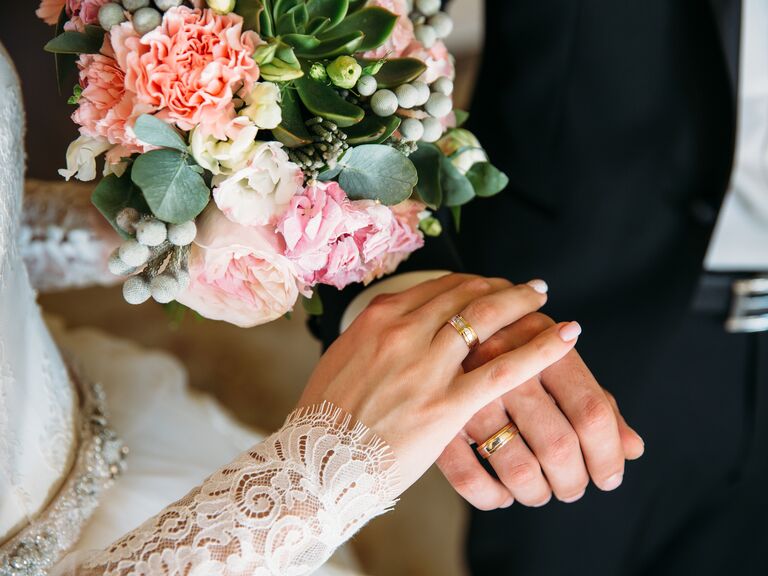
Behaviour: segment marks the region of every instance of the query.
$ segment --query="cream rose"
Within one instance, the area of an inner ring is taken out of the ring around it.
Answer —
[[[228,176],[221,175],[214,178],[213,196],[216,204],[231,221],[247,226],[255,226],[266,225],[274,221],[285,212],[292,198],[302,190],[303,175],[299,167],[290,160],[280,144],[276,142],[261,142],[255,149],[247,165]]]
[[[243,117],[241,125],[234,125],[231,131],[235,133],[230,139],[222,141],[198,128],[194,129],[190,136],[190,147],[193,157],[199,165],[216,175],[223,174],[230,174],[245,167],[260,143],[255,140],[258,133],[258,127]]]
[[[283,254],[285,249],[282,239],[271,229],[264,227],[247,227],[236,224],[225,217],[215,206],[210,205],[197,220],[198,232],[191,249],[189,260],[189,270],[191,281],[188,289],[179,296],[177,300],[207,318],[224,321],[245,328],[267,323],[284,315],[292,309],[299,295],[299,287],[294,266]]]
[[[238,113],[247,117],[255,124],[259,127],[265,129],[275,129],[282,121],[280,102],[281,98],[279,87],[275,84],[271,82],[256,83],[250,91],[244,90],[240,92],[246,106]]]

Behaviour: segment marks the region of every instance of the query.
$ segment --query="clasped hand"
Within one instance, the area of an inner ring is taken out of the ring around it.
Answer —
[[[600,387],[574,349],[581,328],[574,322],[556,324],[538,311],[547,300],[541,281],[516,286],[505,280],[453,274],[415,286],[401,293],[377,297],[323,356],[308,383],[299,405],[330,401],[347,411],[385,440],[393,451],[401,472],[400,492],[417,480],[435,461],[459,494],[481,510],[510,506],[515,501],[532,506],[544,505],[554,495],[567,503],[581,497],[591,477],[599,489],[612,490],[622,482],[625,459],[635,459],[643,453],[643,441],[624,421],[612,396]],[[488,458],[499,479],[488,474],[478,461],[472,444],[480,444],[510,422],[520,433]],[[477,332],[481,344],[472,351],[448,320],[460,313]]]

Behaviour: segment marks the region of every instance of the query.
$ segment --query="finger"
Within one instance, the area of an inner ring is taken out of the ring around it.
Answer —
[[[579,356],[575,352],[564,361],[542,373],[541,381],[545,389],[552,395],[563,414],[567,417],[578,436],[588,471],[597,487],[604,490],[613,490],[622,483],[625,459],[615,412],[603,390],[599,385]]]
[[[440,327],[433,341],[433,348],[453,358],[462,354],[467,355],[469,351],[463,338],[452,325],[444,320],[459,313],[475,331],[481,344],[500,330],[543,306],[546,301],[546,294],[541,293],[529,285],[521,284],[473,298],[461,308],[447,308],[440,310],[437,305],[443,305],[435,300],[435,308],[427,321],[435,323],[434,328]],[[454,300],[454,306],[460,303]]]
[[[629,426],[620,411],[617,403],[613,395],[609,391],[604,391],[613,409],[618,422],[619,431],[624,452],[625,458],[629,460],[636,460],[642,456],[645,448],[643,439],[633,428]]]
[[[437,465],[448,481],[459,494],[473,506],[481,510],[491,510],[510,506],[514,500],[508,489],[500,482],[492,477],[482,466],[476,458],[474,450],[469,444],[467,438],[459,435],[450,442],[437,461]]]
[[[537,459],[519,434],[487,458],[500,480],[518,502],[527,506],[542,506],[550,500],[552,492]],[[482,409],[468,422],[465,429],[468,434],[479,446],[510,422],[509,417],[498,399]]]
[[[453,273],[425,281],[400,292],[395,294],[388,294],[385,299],[395,302],[401,306],[403,313],[410,312],[418,308],[439,295],[454,288],[463,283],[474,278],[480,278],[479,276],[467,274]]]
[[[506,411],[518,427],[522,435],[543,469],[550,486],[558,499],[564,502],[573,502],[582,496],[589,482],[589,477],[583,458],[578,436],[567,419],[561,412],[537,378],[533,378],[501,398]]]
[[[457,376],[451,390],[453,397],[463,409],[471,411],[466,419],[487,404],[532,378],[567,354],[575,345],[582,328],[575,321],[556,325],[540,334],[524,345],[514,350],[505,353],[471,372]]]

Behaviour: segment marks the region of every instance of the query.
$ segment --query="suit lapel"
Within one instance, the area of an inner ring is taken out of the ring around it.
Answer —
[[[709,0],[713,14],[725,60],[731,92],[735,102],[738,85],[739,57],[742,0]]]

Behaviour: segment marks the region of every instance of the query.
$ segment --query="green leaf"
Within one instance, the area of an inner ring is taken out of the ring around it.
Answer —
[[[377,144],[381,144],[388,140],[393,133],[398,129],[402,121],[400,117],[394,115],[387,118],[386,128],[385,131],[378,139],[375,143]]]
[[[349,0],[349,6],[348,13],[351,13],[361,9],[366,5],[368,0]]]
[[[401,58],[388,60],[382,65],[380,70],[375,75],[379,88],[392,88],[414,80],[420,76],[426,69],[426,65],[422,61],[415,58]],[[363,67],[374,64],[377,60],[360,60]]]
[[[335,26],[343,20],[347,13],[349,5],[349,0],[307,0],[307,9],[311,18],[328,18],[331,26]]]
[[[316,35],[321,33],[331,25],[331,20],[328,18],[317,17],[311,19],[305,29],[305,33],[309,35]]]
[[[334,58],[340,55],[346,55],[358,51],[360,46],[364,39],[364,33],[357,31],[343,36],[330,38],[322,41],[314,48],[309,50],[296,50],[296,55],[303,58],[324,59],[329,59]]]
[[[455,207],[451,207],[450,209],[453,219],[455,227],[457,232],[460,232],[461,220],[461,207],[457,206]]]
[[[442,205],[443,195],[440,179],[440,168],[443,155],[441,151],[433,144],[420,142],[417,148],[409,157],[418,171],[418,180],[416,191],[423,202],[433,209],[437,209]]]
[[[64,94],[65,87],[73,81],[77,83],[77,67],[76,65],[78,57],[76,54],[60,54],[56,53],[54,56],[58,91],[59,95]],[[62,8],[55,30],[55,37],[63,32],[63,28],[68,19],[65,8]]]
[[[387,129],[387,125],[383,119],[369,114],[359,123],[344,130],[347,135],[347,143],[351,145],[355,145],[367,143],[375,143],[384,135]]]
[[[57,54],[95,54],[99,53],[103,43],[103,30],[99,29],[102,33],[92,30],[96,27],[87,27],[86,32],[66,31],[60,34],[47,43],[44,48],[46,51]]]
[[[294,34],[298,32],[294,13],[288,11],[279,17],[276,22],[276,31],[278,35]]]
[[[208,204],[210,192],[202,177],[190,167],[188,155],[171,149],[159,149],[140,155],[134,162],[131,175],[133,181],[141,190],[153,214],[163,221],[174,223],[182,223],[195,218]]]
[[[303,307],[306,313],[311,316],[319,316],[323,314],[323,304],[318,290],[314,290],[310,299],[304,296],[301,297]]]
[[[243,18],[243,25],[244,29],[256,31],[257,33],[261,33],[261,27],[260,16],[264,9],[265,8],[262,0],[237,0],[234,11]]]
[[[123,208],[130,207],[134,208],[141,213],[147,213],[149,209],[139,190],[132,181],[130,175],[126,173],[120,178],[113,174],[108,175],[101,180],[92,193],[92,203],[120,235],[124,238],[129,238],[128,234],[118,227],[116,220],[117,215]]]
[[[482,197],[488,197],[496,195],[504,189],[508,185],[509,179],[505,174],[488,162],[477,162],[471,166],[466,175],[472,185],[477,196]]]
[[[361,51],[371,50],[383,44],[391,34],[399,16],[379,7],[367,7],[347,17],[338,25],[320,36],[321,40],[360,31],[365,35],[363,40],[357,49]]]
[[[283,91],[281,104],[282,118],[281,124],[276,128],[272,130],[273,135],[286,146],[290,148],[302,146],[312,142],[312,138],[307,129],[300,108],[296,91],[291,89],[287,89]]]
[[[463,205],[469,202],[476,196],[472,185],[467,177],[459,172],[453,165],[448,157],[441,156],[440,167],[440,183],[443,193],[444,205],[451,207],[455,207]]]
[[[164,148],[171,148],[183,152],[187,152],[187,144],[182,138],[170,125],[154,116],[147,114],[142,114],[136,121],[134,125],[134,131],[138,139],[148,144]]]
[[[318,176],[318,180],[325,182],[332,180],[338,176],[342,169],[342,165],[336,164],[333,168],[329,168],[322,172]]]
[[[320,44],[319,40],[313,36],[304,34],[288,34],[281,37],[281,40],[287,44],[303,53],[305,53],[317,48]]]
[[[322,117],[335,123],[341,127],[349,127],[361,121],[365,115],[363,109],[348,102],[341,97],[335,89],[320,83],[305,75],[294,82],[299,97],[304,105],[311,113]]]
[[[274,24],[272,0],[262,0],[264,8],[259,15],[259,35],[263,38],[269,38],[274,37]]]
[[[402,154],[389,146],[369,144],[353,147],[338,161],[342,168],[338,176],[338,182],[351,199],[368,199],[378,201],[386,205],[395,205],[410,197],[417,182],[417,172],[412,162]]]
[[[460,127],[466,122],[469,117],[469,112],[459,109],[454,109],[454,111],[456,122],[456,128]]]

